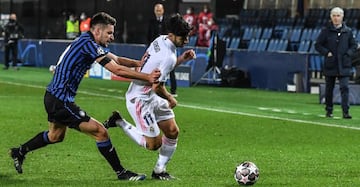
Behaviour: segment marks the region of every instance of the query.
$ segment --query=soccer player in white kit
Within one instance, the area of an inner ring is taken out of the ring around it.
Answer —
[[[120,116],[119,112],[114,111],[112,115],[104,124],[107,127],[120,126],[129,137],[139,145],[150,150],[159,150],[159,156],[152,174],[152,179],[165,180],[170,180],[175,178],[166,171],[166,166],[168,162],[172,157],[176,149],[177,145],[179,130],[175,120],[175,116],[172,109],[177,105],[177,101],[167,90],[165,85],[168,74],[178,65],[189,60],[196,58],[194,50],[188,50],[178,57],[176,55],[176,47],[182,47],[188,43],[188,35],[191,30],[191,26],[184,20],[181,15],[177,14],[172,16],[167,20],[166,25],[168,31],[168,35],[162,35],[155,39],[150,45],[145,54],[143,66],[140,71],[144,73],[149,73],[156,68],[160,69],[161,75],[158,82],[151,85],[143,81],[133,80],[128,89],[126,96],[126,103],[128,111],[136,124],[136,128]],[[159,134],[161,129],[164,135]]]

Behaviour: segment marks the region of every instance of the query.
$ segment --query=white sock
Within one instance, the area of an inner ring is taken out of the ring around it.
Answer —
[[[138,144],[138,145],[143,147],[146,148],[146,142],[145,138],[141,132],[134,126],[128,122],[124,119],[122,120],[117,120],[116,123],[118,126],[122,128],[126,135],[130,137],[134,142]]]
[[[166,165],[172,157],[176,149],[177,145],[177,139],[171,139],[164,136],[162,138],[162,145],[159,151],[159,156],[156,165],[154,169],[154,172],[157,173],[165,172],[166,170]]]

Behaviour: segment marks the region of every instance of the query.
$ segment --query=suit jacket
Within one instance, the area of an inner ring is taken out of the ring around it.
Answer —
[[[165,23],[165,19],[164,15],[162,21],[158,21],[155,16],[149,21],[148,34],[147,39],[148,45],[156,38],[160,35],[167,34],[166,29]]]
[[[329,23],[329,25],[323,28],[317,39],[315,44],[315,48],[319,53],[325,57],[324,66],[323,71],[325,76],[351,76],[352,59],[351,59],[355,52],[356,52],[357,44],[353,36],[352,30],[343,23],[343,25],[340,29],[336,29],[333,25]],[[334,56],[328,57],[327,55],[330,51]]]

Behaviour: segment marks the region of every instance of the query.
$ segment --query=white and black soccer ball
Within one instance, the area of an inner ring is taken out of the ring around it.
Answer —
[[[256,183],[258,181],[259,177],[259,170],[258,168],[253,162],[249,161],[245,161],[236,166],[234,174],[234,177],[237,183],[241,185],[252,185]]]
[[[52,73],[54,73],[56,68],[56,66],[54,65],[50,65],[49,67],[49,71]]]

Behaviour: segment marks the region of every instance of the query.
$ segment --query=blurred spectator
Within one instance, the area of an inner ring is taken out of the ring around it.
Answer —
[[[166,27],[165,24],[165,18],[164,13],[165,11],[163,5],[164,4],[158,3],[154,5],[154,17],[149,21],[148,36],[148,44],[149,46],[151,42],[159,36],[162,35],[166,35],[167,33]],[[170,75],[170,90],[171,94],[175,97],[177,96],[176,92],[177,88],[177,84],[175,74],[175,70],[172,70],[169,75]]]
[[[3,69],[6,70],[9,68],[10,56],[10,52],[12,56],[12,65],[16,70],[20,70],[17,66],[17,61],[18,61],[17,57],[18,49],[18,40],[22,38],[23,38],[23,33],[24,31],[22,26],[18,23],[16,14],[12,13],[9,18],[9,22],[4,26],[4,36],[5,52],[4,57],[5,55],[5,65]]]
[[[153,17],[149,20],[148,35],[147,39],[148,39],[147,43],[148,45],[155,39],[159,36],[165,34],[166,34],[165,21],[164,13],[165,11],[163,5],[159,3],[156,3],[154,7],[154,17]]]
[[[76,18],[74,14],[70,14],[69,17],[69,18],[66,22],[66,38],[69,39],[74,39],[78,36],[79,32],[79,22]]]
[[[206,3],[203,7],[203,10],[199,13],[198,18],[198,35],[197,46],[209,47],[211,36],[212,31],[217,30],[218,28],[214,21],[212,12],[207,4]]]
[[[199,26],[198,35],[197,46],[208,47],[210,46],[210,42],[212,34],[212,32],[217,31],[218,29],[218,24],[217,26],[212,18],[211,18],[206,22],[208,23],[200,23]]]
[[[186,11],[186,13],[183,17],[186,22],[190,25],[192,26],[192,31],[188,34],[191,36],[196,35],[197,33],[197,26],[198,28],[197,20],[197,16],[194,12],[194,11],[193,7],[188,7]]]
[[[90,30],[90,24],[91,18],[86,15],[86,13],[82,12],[80,16],[80,33],[82,34]]]
[[[203,10],[199,13],[198,18],[198,24],[202,23],[206,24],[209,20],[213,18],[213,15],[208,5],[204,5],[203,8]]]

